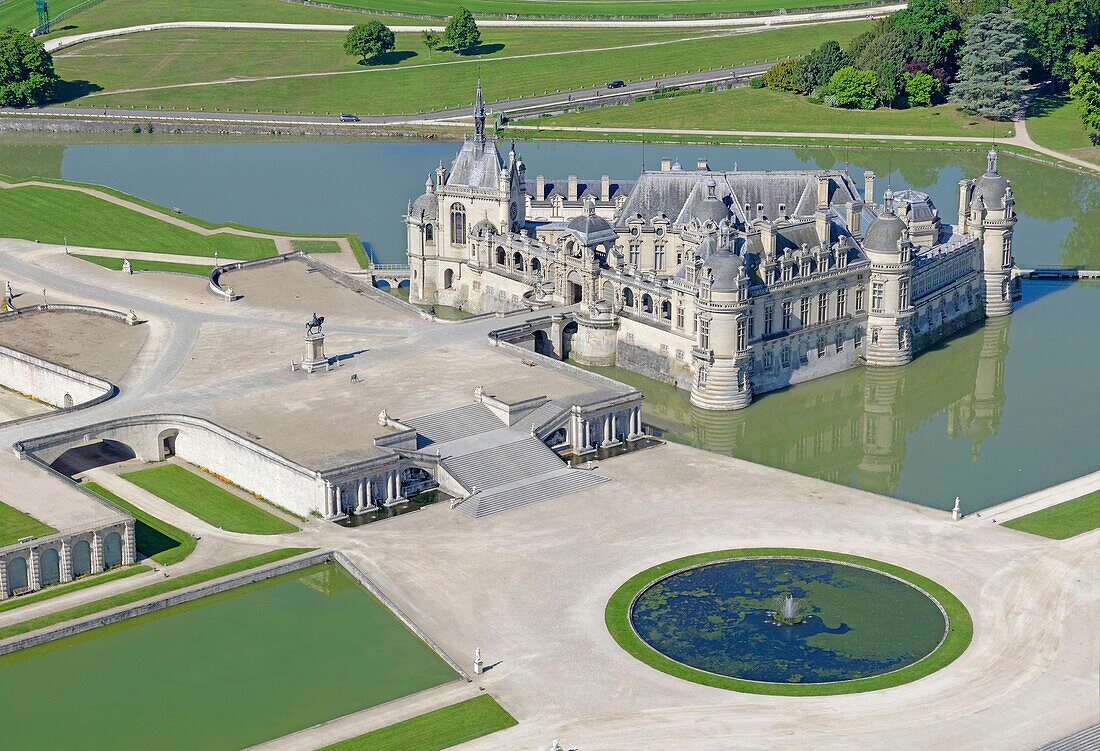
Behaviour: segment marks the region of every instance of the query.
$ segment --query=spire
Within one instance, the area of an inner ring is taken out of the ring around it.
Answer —
[[[474,141],[477,146],[483,146],[486,140],[485,131],[485,123],[486,117],[481,82],[479,76],[477,84],[474,113]]]
[[[884,195],[884,214],[895,214],[894,193],[889,185]]]
[[[997,159],[998,155],[995,147],[991,147],[987,155],[987,173],[997,174]]]

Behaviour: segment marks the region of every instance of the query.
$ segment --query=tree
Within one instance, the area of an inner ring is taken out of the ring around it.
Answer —
[[[930,74],[918,71],[904,74],[904,87],[909,106],[931,106],[941,90],[940,82]]]
[[[874,71],[875,91],[878,102],[889,107],[893,107],[903,90],[902,68],[892,61],[885,61]]]
[[[1069,92],[1076,102],[1083,123],[1093,143],[1100,143],[1100,46],[1093,48],[1088,55],[1078,54],[1073,59],[1076,75]]]
[[[907,8],[895,14],[895,26],[901,33],[912,32],[909,37],[910,47],[907,52],[911,60],[918,60],[928,63],[930,68],[944,68],[954,73],[956,57],[963,40],[960,19],[943,0],[912,0]]]
[[[42,43],[26,34],[12,28],[0,29],[0,106],[21,107],[42,105],[50,101],[54,96],[59,78],[54,69],[51,55],[44,48]]]
[[[827,85],[835,72],[849,63],[848,57],[835,40],[828,40],[807,55],[800,63],[799,70],[802,85],[807,92]]]
[[[466,7],[460,7],[456,13],[450,19],[445,27],[444,38],[448,46],[457,53],[464,54],[477,46],[480,42],[480,31],[472,14]]]
[[[1100,4],[1093,0],[1012,0],[1013,14],[1025,24],[1028,53],[1032,56],[1033,69],[1039,78],[1054,78],[1058,83],[1067,84],[1074,79],[1073,54],[1084,52],[1100,41]]]
[[[764,82],[768,88],[793,92],[797,93],[805,90],[800,73],[800,60],[796,58],[791,58],[776,63],[764,73]]]
[[[829,94],[833,97],[837,107],[868,109],[874,109],[878,102],[878,97],[876,93],[876,75],[873,71],[861,70],[851,66],[845,66],[834,73],[828,84]]]
[[[367,23],[355,25],[349,31],[344,43],[344,49],[347,54],[359,57],[363,64],[374,60],[384,53],[394,49],[395,43],[394,33],[387,27],[377,20],[373,20]]]
[[[965,109],[987,117],[1007,119],[1012,117],[1019,108],[1026,83],[1026,73],[1023,24],[1005,11],[983,15],[972,20],[967,30],[957,81],[952,88],[951,99]]]
[[[433,50],[441,46],[443,39],[439,34],[431,31],[424,31],[421,36],[422,42],[429,53],[429,58],[431,58],[431,54]]]

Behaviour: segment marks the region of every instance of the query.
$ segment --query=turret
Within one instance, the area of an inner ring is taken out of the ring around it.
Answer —
[[[882,213],[870,223],[863,241],[864,250],[871,263],[869,289],[870,307],[867,326],[866,362],[871,365],[894,366],[906,364],[912,360],[912,345],[909,322],[913,312],[910,293],[912,269],[912,246],[903,220],[897,216],[892,192],[888,189],[884,195]]]
[[[753,394],[748,368],[752,357],[748,339],[747,322],[750,298],[748,292],[750,281],[741,257],[733,253],[728,246],[723,245],[709,255],[700,271],[698,307],[700,312],[696,346],[692,349],[696,373],[691,392],[691,403],[700,408],[712,410],[728,410],[746,408],[752,402]]]
[[[986,316],[993,317],[1007,315],[1012,312],[1012,298],[1010,284],[1013,264],[1012,249],[1013,227],[1017,220],[1014,211],[1014,196],[1009,181],[997,172],[997,151],[991,148],[987,156],[987,170],[974,184],[971,206],[971,220],[980,231],[983,247],[983,284]],[[981,200],[980,209],[974,205]]]

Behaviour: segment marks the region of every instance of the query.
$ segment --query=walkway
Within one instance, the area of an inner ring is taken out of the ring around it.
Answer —
[[[1002,523],[1100,490],[1100,470],[1092,473],[1006,502],[984,510],[979,514],[967,515],[963,521],[986,523]]]

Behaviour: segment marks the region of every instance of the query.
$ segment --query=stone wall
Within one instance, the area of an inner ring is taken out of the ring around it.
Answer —
[[[102,402],[117,393],[117,389],[109,382],[7,347],[0,346],[0,385],[59,408],[72,408]]]

